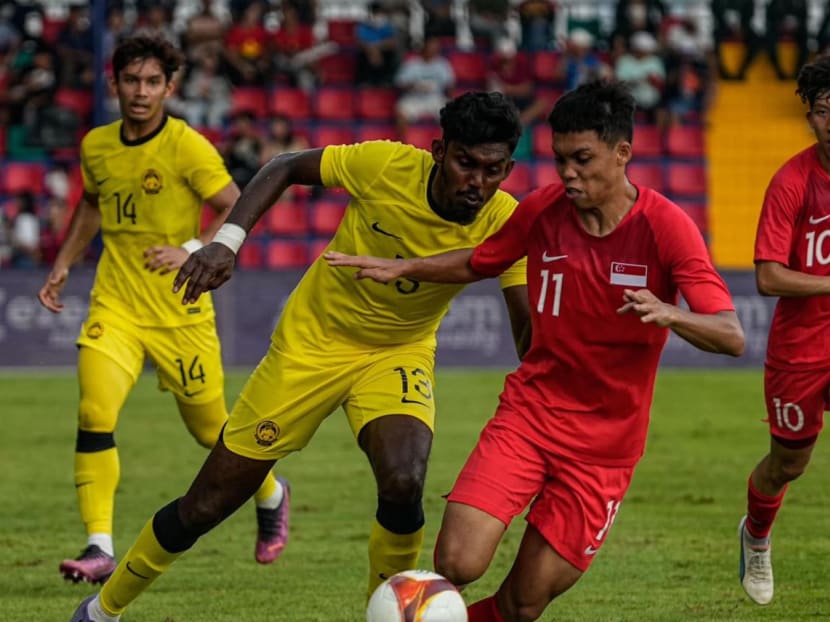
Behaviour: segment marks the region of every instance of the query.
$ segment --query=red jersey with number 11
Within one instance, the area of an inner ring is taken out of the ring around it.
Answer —
[[[525,426],[521,433],[534,433],[537,442],[554,453],[593,464],[634,465],[643,453],[657,367],[669,331],[654,324],[643,324],[635,313],[619,315],[624,289],[648,289],[661,300],[675,305],[680,292],[693,311],[706,314],[734,310],[729,292],[712,265],[706,246],[694,222],[677,206],[651,189],[640,187],[638,200],[611,234],[599,238],[586,232],[572,203],[559,184],[539,189],[522,201],[502,229],[476,248],[472,260],[473,270],[491,276],[499,273],[527,254],[528,286],[532,316],[532,343],[518,370],[508,376],[501,400],[503,408],[523,413]]]

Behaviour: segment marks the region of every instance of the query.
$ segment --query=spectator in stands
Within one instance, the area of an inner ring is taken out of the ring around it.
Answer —
[[[242,110],[235,113],[232,117],[227,139],[220,149],[231,177],[241,189],[247,184],[259,169],[260,165],[260,154],[263,143],[254,113],[246,110]]]
[[[634,33],[643,31],[647,32],[657,39],[659,32],[660,25],[666,13],[662,0],[618,0],[615,12],[615,25],[612,33],[610,45],[613,58],[617,58],[626,52],[628,42]]]
[[[808,13],[807,0],[770,0],[766,8],[766,31],[765,35],[767,50],[777,76],[781,80],[794,80],[800,67],[806,63],[809,55],[808,38]],[[783,39],[792,41],[797,50],[797,58],[795,64],[787,70],[782,66],[780,57],[778,53],[778,43]],[[825,6],[830,6],[825,2]]]
[[[336,43],[328,42],[316,44],[311,26],[302,22],[300,18],[300,12],[292,2],[284,2],[282,6],[282,19],[277,32],[273,35],[272,44],[274,54],[273,61],[275,72],[293,86],[297,86],[306,90],[312,90],[318,82],[317,75],[317,61],[337,49]]]
[[[108,4],[106,15],[106,24],[103,36],[103,56],[108,59],[111,58],[115,48],[128,33],[123,7],[119,4]]]
[[[521,29],[521,50],[531,52],[552,49],[554,40],[554,26],[556,14],[556,5],[550,0],[522,0],[517,7]]]
[[[456,23],[452,15],[452,0],[422,0],[425,15],[424,34],[425,38],[433,37],[440,38],[455,38],[457,35],[457,30]]]
[[[438,120],[440,110],[447,100],[449,91],[455,81],[455,76],[449,61],[441,55],[441,43],[437,37],[428,37],[424,41],[420,55],[411,57],[404,60],[395,78],[395,83],[402,92],[397,102],[395,114],[399,134],[402,138],[409,124],[416,121],[425,119]]]
[[[468,0],[469,22],[471,32],[476,44],[482,46],[488,50],[493,50],[497,42],[509,35],[506,26],[511,7],[509,0]]]
[[[213,10],[211,0],[202,0],[201,9],[188,19],[182,37],[183,47],[186,52],[188,60],[192,62],[207,54],[221,54],[223,49],[223,41],[225,34],[225,27]]]
[[[160,37],[175,45],[178,45],[178,37],[172,25],[172,6],[166,3],[162,0],[148,0],[145,9],[139,13],[140,17],[139,24],[135,34],[152,37]]]
[[[36,128],[44,108],[51,104],[57,85],[57,74],[53,54],[46,48],[41,47],[33,50],[30,57],[30,63],[22,69],[8,91],[8,95],[11,106],[11,121],[16,124],[20,123],[30,129]]]
[[[536,96],[536,87],[527,55],[518,55],[516,45],[512,39],[504,38],[498,43],[492,58],[487,78],[488,90],[501,92],[509,98],[516,106],[520,112],[520,122],[525,126],[546,115],[553,103]]]
[[[710,68],[710,64],[693,34],[684,25],[674,25],[667,34],[667,50],[665,57],[666,80],[664,94],[664,104],[661,108],[660,124],[666,127],[682,122],[693,116],[704,117],[712,98],[714,83]]]
[[[601,78],[610,78],[613,73],[610,67],[604,63],[594,48],[595,37],[589,32],[581,28],[575,28],[569,34],[565,44],[563,53],[557,67],[557,77],[564,85],[566,90],[570,91],[585,83]]]
[[[94,80],[93,68],[94,54],[94,45],[88,7],[80,5],[71,5],[69,11],[66,22],[60,31],[57,38],[57,45],[60,61],[60,84],[67,87],[80,88],[91,86]]]
[[[646,31],[639,31],[632,35],[629,43],[630,51],[617,58],[615,69],[616,76],[619,80],[627,83],[639,109],[644,115],[647,121],[654,123],[657,119],[657,112],[663,98],[663,92],[665,80],[665,69],[664,62],[658,54],[658,46],[657,41],[653,35]]]
[[[754,26],[755,0],[711,0],[711,11],[714,22],[713,29],[713,41],[720,77],[726,80],[744,80],[748,69],[763,45],[763,39]],[[743,43],[744,51],[738,70],[734,73],[727,68],[723,56],[723,44],[729,41],[735,41]]]
[[[37,214],[35,197],[29,192],[23,192],[16,197],[16,215],[12,221],[11,228],[12,267],[19,268],[32,268],[38,266],[41,260],[40,249],[40,224]]]
[[[182,113],[189,125],[196,127],[221,128],[231,109],[231,96],[232,86],[227,78],[220,70],[219,58],[216,53],[206,51],[196,59],[190,72],[185,79],[180,91],[179,105]]]
[[[15,25],[12,19],[14,15],[15,10],[13,5],[9,3],[0,6],[0,49],[7,50],[14,49],[19,43],[21,39],[21,34]]]
[[[264,166],[268,161],[279,154],[304,150],[309,147],[308,142],[305,137],[296,133],[290,118],[281,114],[275,114],[270,117],[266,134],[260,152],[260,166]]]
[[[52,265],[65,238],[69,223],[71,212],[65,200],[57,197],[50,197],[46,207],[46,217],[45,226],[41,228],[39,242],[40,260],[43,265]]]
[[[269,60],[267,52],[268,42],[268,35],[262,23],[263,13],[263,5],[257,0],[247,5],[242,13],[238,23],[234,23],[229,29],[225,38],[225,55],[229,77],[232,83],[237,86],[254,85],[259,86],[264,85],[269,71]]]
[[[376,0],[369,3],[367,19],[358,24],[356,30],[356,39],[358,50],[356,80],[358,84],[381,86],[388,86],[392,84],[400,62],[400,40],[397,30],[392,23],[386,9],[382,3]]]

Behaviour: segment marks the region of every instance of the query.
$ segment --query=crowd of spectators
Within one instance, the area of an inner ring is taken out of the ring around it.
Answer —
[[[564,8],[552,0],[468,0],[466,15],[460,18],[453,0],[423,0],[421,36],[414,36],[407,3],[396,0],[369,0],[364,15],[336,33],[334,24],[322,29],[315,0],[203,0],[182,20],[175,0],[132,0],[127,4],[108,2],[102,52],[107,59],[120,38],[138,32],[166,37],[180,46],[189,62],[176,78],[179,85],[168,105],[171,113],[212,134],[236,181],[243,186],[267,159],[280,152],[309,146],[309,137],[287,115],[233,109],[235,90],[258,88],[278,93],[282,87],[312,92],[327,84],[326,59],[352,58],[353,78],[344,88],[379,88],[394,91],[398,102],[387,112],[397,138],[403,138],[409,125],[434,121],[445,99],[470,86],[500,90],[514,99],[528,127],[543,120],[556,95],[596,76],[614,76],[630,82],[640,109],[638,121],[666,128],[681,123],[703,123],[717,77],[739,80],[761,50],[767,52],[780,79],[792,79],[794,69],[782,67],[775,44],[784,37],[797,43],[799,64],[809,55],[806,0],[768,0],[764,17],[759,20],[754,0],[700,0],[711,13],[712,33],[701,32],[701,22],[685,4],[659,0],[617,0],[613,28],[602,29],[598,21],[569,19],[566,34],[557,33],[557,16]],[[90,102],[95,82],[94,49],[89,3],[69,4],[60,20],[53,18],[38,3],[0,2],[0,138],[6,158],[39,158],[54,179],[71,178],[79,136],[91,125]],[[0,265],[26,266],[48,262],[65,228],[73,198],[56,181],[41,194],[25,193],[4,197],[0,214]],[[453,59],[465,28],[471,39],[464,52],[472,50],[483,59],[481,81],[473,86],[457,73]],[[738,70],[731,73],[722,61],[722,43],[732,40],[743,42],[746,54]],[[830,46],[830,9],[813,37],[819,53]],[[539,80],[535,64],[542,58],[551,66],[546,81]],[[86,93],[86,105],[59,95],[68,91],[77,98]],[[117,104],[109,99],[108,120],[117,116]]]

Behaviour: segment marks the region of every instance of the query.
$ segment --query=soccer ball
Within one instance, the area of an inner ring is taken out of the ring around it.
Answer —
[[[385,581],[375,590],[370,599],[367,610],[367,622],[468,622],[467,609],[462,597],[454,585],[441,575],[423,570],[409,570],[394,575]]]

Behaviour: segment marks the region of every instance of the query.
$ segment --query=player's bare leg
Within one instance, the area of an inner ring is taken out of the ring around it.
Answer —
[[[809,463],[816,437],[794,442],[780,440],[771,437],[769,453],[760,461],[751,474],[748,486],[748,512],[739,524],[740,556],[739,575],[743,587],[747,594],[754,602],[763,605],[770,603],[774,593],[774,581],[771,560],[770,533],[777,513],[781,506],[788,484],[801,476]]]
[[[191,547],[198,539],[230,515],[252,496],[274,464],[273,460],[262,461],[249,459],[231,452],[220,438],[185,495],[159,510],[148,522],[97,597],[87,604],[86,612],[103,611],[109,618],[99,617],[102,621],[116,620],[131,602],[136,598],[183,553]],[[90,617],[91,622],[99,622],[95,617]]]
[[[405,415],[389,415],[369,422],[360,432],[359,445],[368,458],[377,482],[378,502],[376,517],[369,540],[369,557],[370,569],[368,585],[368,596],[382,582],[392,574],[416,567],[424,535],[424,517],[422,499],[427,464],[433,436],[428,426],[416,418]]]

